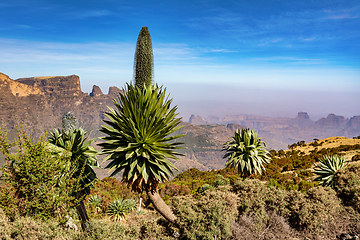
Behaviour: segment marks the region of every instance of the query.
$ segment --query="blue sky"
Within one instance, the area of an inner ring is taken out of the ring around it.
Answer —
[[[306,0],[300,1],[286,0],[249,1],[233,0],[165,0],[154,1],[120,0],[83,1],[27,0],[0,0],[0,71],[14,79],[33,76],[80,75],[83,92],[90,92],[93,85],[99,85],[105,94],[110,86],[122,87],[133,78],[133,62],[136,40],[142,26],[148,26],[152,37],[154,51],[155,81],[167,87],[185,120],[193,113],[202,115],[253,114],[268,116],[280,116],[295,117],[298,111],[307,111],[314,121],[331,113],[348,117],[360,114],[360,0]]]

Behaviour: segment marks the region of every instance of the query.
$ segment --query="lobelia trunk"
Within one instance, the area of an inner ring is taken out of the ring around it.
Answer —
[[[165,203],[158,193],[157,191],[153,190],[154,191],[148,190],[146,192],[154,207],[162,216],[170,222],[174,224],[177,218],[171,210],[169,206]]]
[[[84,202],[82,199],[81,202],[76,207],[77,212],[81,220],[81,226],[83,231],[86,231],[86,224],[89,220],[89,217],[88,217],[84,203]],[[76,197],[79,198],[81,197],[81,194],[77,194]]]

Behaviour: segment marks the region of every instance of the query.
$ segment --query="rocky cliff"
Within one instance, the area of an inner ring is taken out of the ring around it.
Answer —
[[[334,114],[329,114],[326,118],[322,118],[314,123],[321,128],[333,128],[331,129],[338,128],[344,128],[347,123],[349,119],[346,119],[342,116],[338,116]]]
[[[104,112],[108,110],[106,106],[113,106],[112,99],[116,91],[121,91],[117,88],[112,88],[111,95],[102,94],[101,89],[94,85],[95,93],[91,96],[81,91],[79,76],[74,75],[68,76],[42,77],[24,78],[13,80],[4,74],[0,74],[0,126],[6,124],[9,131],[13,133],[16,125],[20,123],[30,130],[33,130],[35,137],[44,131],[48,131],[52,129],[61,127],[61,117],[64,112],[70,111],[74,113],[83,127],[88,130],[94,130],[99,128],[104,118]],[[98,131],[93,131],[91,136],[99,135]]]
[[[82,94],[80,83],[80,78],[75,75],[69,76],[61,76],[43,77],[21,78],[15,81],[24,84],[42,89],[46,96],[60,97],[63,96],[78,96]]]
[[[189,123],[195,125],[202,125],[207,124],[207,121],[205,119],[198,115],[197,116],[193,115],[191,115],[191,117],[189,119]]]
[[[3,95],[7,96],[12,95],[16,97],[26,97],[32,95],[44,95],[44,92],[39,88],[35,86],[29,86],[29,85],[14,81],[11,79],[6,75],[2,73],[0,73],[0,94]]]

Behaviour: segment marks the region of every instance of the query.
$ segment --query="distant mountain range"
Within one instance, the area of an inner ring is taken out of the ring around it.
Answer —
[[[16,125],[20,123],[28,129],[28,131],[32,130],[35,137],[39,136],[42,132],[61,127],[61,116],[68,111],[73,112],[82,127],[91,131],[90,138],[102,136],[99,130],[108,106],[113,106],[112,100],[121,89],[110,86],[108,94],[104,94],[98,86],[94,85],[91,94],[83,93],[81,90],[79,77],[75,75],[65,76],[22,78],[15,80],[10,79],[7,75],[0,73],[0,126],[6,124],[10,137],[14,137]],[[360,115],[348,119],[330,113],[326,118],[322,118],[315,122],[310,119],[307,113],[301,112],[294,118],[276,118],[247,115],[219,117],[213,116],[205,118],[193,115],[189,118],[189,123],[183,122],[184,127],[178,131],[188,135],[180,140],[185,143],[187,149],[181,150],[186,154],[175,164],[181,171],[194,167],[203,170],[223,168],[226,160],[222,159],[222,145],[234,132],[238,128],[249,127],[259,132],[259,136],[267,143],[267,147],[274,149],[286,149],[288,145],[303,140],[307,142],[311,141],[315,138],[320,139],[335,136],[353,137],[360,135]]]
[[[360,135],[360,116],[354,116],[349,119],[346,119],[342,116],[338,116],[334,114],[329,114],[326,118],[322,118],[317,121],[312,121],[306,112],[299,112],[295,118],[279,118],[265,117],[250,115],[232,115],[221,118],[213,116],[206,118],[199,116],[192,115],[188,122],[194,125],[218,124],[225,125],[231,123],[233,123],[248,127],[258,131],[260,136],[267,142],[269,147],[275,149],[285,149],[289,145],[295,142],[303,140],[307,142],[311,141],[315,138],[320,139],[336,136],[342,136],[351,138]]]

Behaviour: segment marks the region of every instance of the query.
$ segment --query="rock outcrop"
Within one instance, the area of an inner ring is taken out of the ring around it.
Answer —
[[[350,118],[346,125],[346,128],[351,128],[356,130],[360,130],[360,115],[358,116],[354,116]]]
[[[297,116],[294,120],[292,124],[297,126],[298,127],[303,127],[301,128],[308,127],[314,124],[314,122],[312,121],[307,113],[308,112],[299,112]]]
[[[44,92],[39,88],[35,86],[29,86],[29,85],[18,82],[11,79],[6,75],[2,73],[0,73],[0,94],[4,95],[8,95],[10,94],[14,96],[23,97],[29,96],[32,95],[44,95]]]
[[[70,76],[61,76],[43,77],[21,78],[16,80],[17,82],[42,89],[46,96],[52,96],[56,97],[67,96],[78,96],[82,94],[80,83],[80,78],[74,74]]]
[[[243,129],[246,127],[238,124],[230,123],[226,125],[226,128],[232,130],[230,131],[234,132],[238,129]]]
[[[111,86],[113,87],[109,87],[108,95],[110,95],[114,97],[116,96],[116,94],[124,92],[122,91],[124,90],[120,90],[118,87],[114,86]]]
[[[195,115],[191,115],[190,120],[189,118],[189,123],[195,125],[205,125],[207,123],[205,119],[198,115],[195,118]]]
[[[306,120],[310,119],[308,114],[306,113],[308,112],[299,112],[296,118],[294,119],[297,120]]]
[[[338,116],[334,114],[330,114],[326,117],[328,118],[322,118],[314,123],[321,128],[341,128],[345,127],[346,124],[348,120],[346,119],[342,116]]]
[[[92,91],[89,95],[92,97],[96,97],[104,95],[101,90],[99,86],[95,85],[93,85]]]
[[[347,122],[345,126],[343,131],[341,131],[339,135],[347,136],[351,136],[352,135],[354,137],[360,136],[360,116],[352,116]]]
[[[94,98],[81,91],[79,77],[74,75],[65,77],[60,76],[56,77],[45,77],[23,78],[14,81],[4,74],[0,74],[0,126],[6,125],[10,135],[14,135],[16,126],[20,123],[30,131],[32,129],[34,137],[38,137],[42,132],[50,130],[54,128],[61,128],[61,116],[66,112],[71,111],[77,118],[81,126],[87,130],[96,130],[103,124],[104,112],[108,111],[107,106],[112,106],[112,96],[104,95]],[[99,135],[98,131],[92,131],[90,135],[94,136]]]

